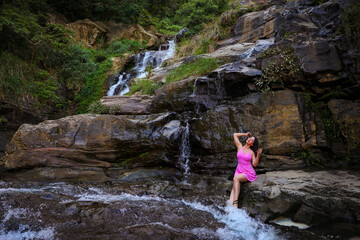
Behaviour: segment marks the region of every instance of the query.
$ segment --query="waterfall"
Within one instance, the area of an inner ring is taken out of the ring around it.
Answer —
[[[126,84],[127,82],[130,78],[131,74],[122,73],[119,77],[117,83],[111,86],[107,93],[107,96],[120,95],[122,95],[128,92],[129,92],[129,88],[127,84]],[[116,89],[119,94],[117,94],[115,93]]]
[[[111,86],[107,93],[107,96],[119,95],[123,95],[129,91],[128,82],[135,78],[144,78],[147,76],[149,68],[154,69],[159,68],[164,61],[170,58],[174,55],[175,51],[175,42],[176,41],[172,40],[168,42],[169,46],[166,50],[162,50],[162,47],[159,47],[159,51],[149,51],[137,54],[135,57],[135,67],[130,71],[136,73],[134,74],[126,73],[122,73],[119,77],[118,82]]]
[[[256,41],[255,46],[244,53],[240,55],[240,59],[245,59],[245,60],[249,58],[254,55],[264,51],[270,46],[274,44],[274,38],[269,38],[271,39],[260,39]]]
[[[190,127],[188,122],[187,120],[186,125],[184,131],[182,135],[182,141],[180,146],[180,150],[179,163],[181,168],[184,172],[185,177],[189,175],[190,173],[190,168],[188,164],[189,164],[189,158],[191,154],[191,149],[189,135],[190,137]]]

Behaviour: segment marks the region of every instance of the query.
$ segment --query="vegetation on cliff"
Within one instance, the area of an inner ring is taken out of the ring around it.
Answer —
[[[74,33],[62,25],[49,23],[49,14],[54,11],[64,15],[71,21],[88,18],[94,21],[110,21],[135,24],[140,24],[144,26],[155,25],[160,32],[174,34],[182,28],[187,26],[190,30],[190,36],[201,30],[204,25],[212,20],[226,10],[228,0],[200,0],[180,1],[172,0],[168,1],[140,0],[135,1],[125,0],[108,0],[102,1],[88,0],[71,2],[63,0],[58,1],[46,0],[37,1],[31,0],[22,1],[18,0],[12,1],[6,0],[1,2],[0,9],[1,14],[0,21],[0,61],[1,65],[0,94],[2,98],[6,97],[15,102],[20,98],[26,96],[41,107],[45,105],[51,105],[55,111],[64,112],[65,109],[77,109],[77,112],[85,112],[90,103],[96,101],[104,95],[103,83],[111,66],[110,58],[127,52],[135,53],[146,47],[142,42],[126,40],[115,41],[108,46],[104,45],[96,49],[87,49],[72,39]]]

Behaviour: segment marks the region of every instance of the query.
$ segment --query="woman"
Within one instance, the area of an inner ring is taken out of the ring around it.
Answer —
[[[249,132],[247,133],[234,133],[234,140],[237,147],[237,151],[238,163],[234,176],[233,181],[233,187],[230,196],[229,203],[234,205],[234,206],[238,207],[238,198],[239,196],[241,183],[248,182],[248,181],[252,182],[257,178],[255,170],[254,171],[253,166],[255,167],[258,165],[260,156],[262,152],[262,148],[258,149],[258,140]],[[238,139],[242,136],[248,136],[246,143],[244,147]]]

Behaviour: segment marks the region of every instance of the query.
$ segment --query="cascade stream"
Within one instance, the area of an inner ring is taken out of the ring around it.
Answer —
[[[111,86],[107,93],[107,96],[120,95],[124,95],[130,91],[128,84],[132,79],[137,78],[144,78],[148,75],[147,68],[149,67],[153,69],[160,67],[163,62],[167,59],[171,58],[174,54],[175,50],[175,44],[174,40],[170,40],[168,44],[168,48],[164,50],[161,44],[158,51],[148,51],[140,53],[135,56],[135,67],[129,72],[124,72],[119,76],[118,80],[115,84]]]

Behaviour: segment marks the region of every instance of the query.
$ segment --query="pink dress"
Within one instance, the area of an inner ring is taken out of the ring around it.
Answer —
[[[247,153],[243,153],[242,149],[240,149],[237,154],[238,162],[238,163],[234,176],[238,175],[239,174],[244,174],[249,181],[252,182],[257,179],[256,173],[254,169],[251,164],[252,156],[251,151],[250,151]]]

